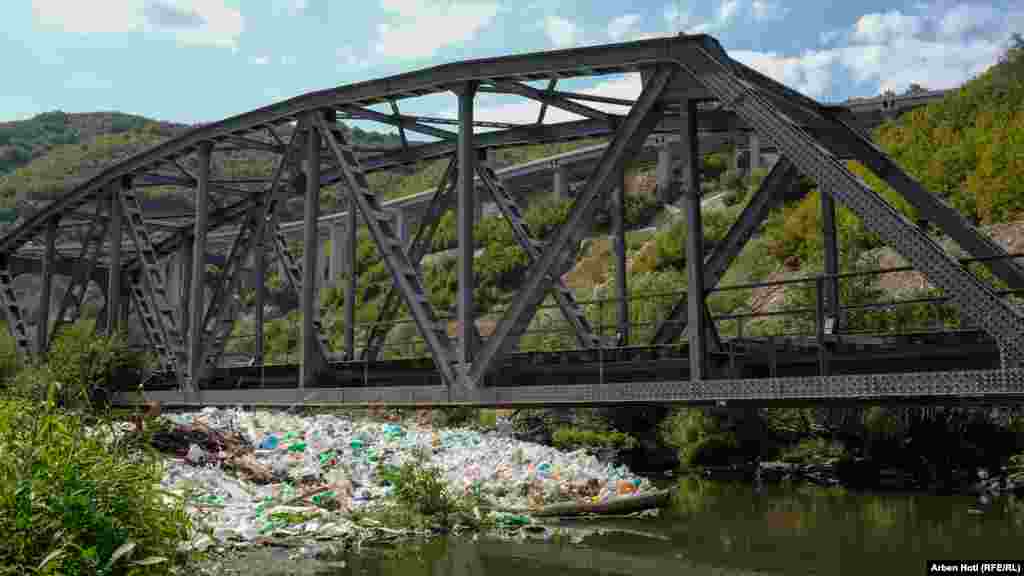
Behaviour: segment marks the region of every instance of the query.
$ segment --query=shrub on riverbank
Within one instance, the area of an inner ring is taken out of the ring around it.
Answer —
[[[90,410],[88,391],[107,382],[113,371],[128,364],[131,357],[120,338],[97,337],[82,323],[62,333],[55,342],[48,362],[21,370],[0,399],[0,574],[129,575],[168,574],[179,542],[188,537],[191,526],[182,504],[169,498],[158,488],[163,472],[160,455],[137,448],[141,443],[113,439],[110,415]]]

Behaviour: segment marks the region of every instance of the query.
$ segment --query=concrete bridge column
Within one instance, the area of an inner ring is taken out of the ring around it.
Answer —
[[[760,140],[759,135],[755,132],[751,132],[749,140],[749,151],[750,149],[748,175],[752,175],[753,171],[761,167]]]
[[[331,253],[329,261],[329,269],[328,273],[330,286],[337,285],[340,279],[344,269],[344,253],[343,245],[345,241],[344,232],[346,227],[340,221],[336,221],[331,224],[330,230],[331,248]]]
[[[401,209],[392,209],[392,224],[397,237],[402,241],[404,247],[408,248],[409,236],[406,216]],[[481,217],[479,206],[478,207],[476,219],[474,220],[479,221]]]
[[[556,201],[564,200],[570,198],[569,189],[569,177],[568,168],[565,166],[553,164],[553,175],[554,197]]]
[[[658,150],[658,158],[656,170],[656,196],[658,201],[668,203],[671,199],[671,191],[670,191],[672,171],[673,166],[672,163],[673,157],[671,148],[668,143],[663,143]]]

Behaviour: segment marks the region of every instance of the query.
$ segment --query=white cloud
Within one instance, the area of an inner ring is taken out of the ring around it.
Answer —
[[[812,97],[826,96],[832,83],[834,67],[838,60],[838,55],[832,51],[809,51],[800,56],[786,56],[773,52],[737,51],[729,51],[730,57],[757,70],[773,79]]]
[[[912,15],[905,15],[896,10],[881,14],[873,13],[864,15],[854,24],[853,40],[866,43],[885,43],[894,39],[917,36],[923,31],[923,22],[920,17]]]
[[[634,28],[641,18],[639,14],[625,14],[614,19],[609,23],[607,31],[610,38],[615,41],[619,41]]]
[[[719,8],[717,16],[717,20],[724,25],[732,22],[737,14],[739,6],[738,0],[723,0]]]
[[[32,7],[36,23],[44,27],[74,33],[100,33],[132,31],[142,28],[145,24],[143,0],[111,0],[105,3],[104,9],[98,11],[92,3],[73,0],[32,0]]]
[[[106,0],[101,11],[92,4],[75,0],[32,0],[35,19],[39,26],[75,33],[107,33],[136,31],[140,30],[149,33],[172,33],[179,45],[205,45],[237,49],[237,40],[244,28],[244,21],[239,10],[226,7],[223,0]]]
[[[574,22],[567,19],[556,16],[548,16],[543,20],[542,24],[545,34],[554,46],[558,48],[565,48],[573,46],[580,42],[580,33],[579,29]]]
[[[999,15],[991,6],[978,4],[969,5],[965,4],[959,4],[946,13],[939,22],[938,29],[941,36],[947,39],[958,40],[977,32],[983,33],[997,23]]]
[[[467,41],[492,21],[499,10],[496,2],[483,2],[451,1],[443,3],[437,0],[381,0],[381,7],[387,12],[392,14],[392,22],[378,24],[378,39],[375,46],[376,52],[383,56],[397,58],[414,58],[429,57],[442,47]]]
[[[258,56],[250,58],[250,63],[257,65],[267,65],[270,61],[270,57],[266,56]]]
[[[667,4],[663,12],[663,16],[670,31],[673,32],[687,32],[694,24],[692,17],[688,11],[682,11],[674,4]]]

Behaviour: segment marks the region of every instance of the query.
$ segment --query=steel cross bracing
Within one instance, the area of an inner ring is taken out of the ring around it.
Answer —
[[[704,274],[705,290],[710,290],[716,287],[725,273],[751,237],[765,220],[772,209],[782,203],[786,198],[785,193],[791,189],[797,178],[796,168],[783,156],[774,166],[731,227],[722,242],[718,243],[711,254],[704,262]],[[667,345],[685,334],[687,325],[687,300],[685,296],[678,300],[669,313],[656,328],[651,344],[658,345]],[[705,304],[705,315],[709,314]]]
[[[246,218],[234,240],[226,262],[222,281],[217,284],[204,318],[203,333],[207,344],[204,365],[215,366],[223,352],[235,318],[233,302],[230,297],[237,290],[243,262],[252,251],[254,243],[262,241],[265,237],[265,230],[268,220],[274,219],[277,207],[281,201],[280,186],[285,169],[290,165],[295,166],[294,156],[297,142],[296,131],[276,166],[270,187],[265,193],[255,195],[253,203],[247,210]],[[289,273],[289,285],[293,283]]]
[[[503,216],[509,221],[515,240],[526,253],[531,264],[539,259],[545,243],[532,237],[519,206],[501,183],[491,167],[478,163],[477,172]],[[576,301],[571,290],[565,285],[560,276],[552,278],[555,299],[565,319],[573,328],[577,341],[581,348],[596,348],[613,342],[604,342],[600,335],[593,329],[584,311]]]
[[[660,66],[643,88],[643,92],[618,129],[594,172],[580,192],[566,221],[546,248],[540,258],[529,267],[519,294],[505,313],[492,334],[479,351],[467,376],[471,384],[481,382],[491,366],[518,342],[555,277],[560,277],[572,263],[581,240],[598,204],[597,199],[608,193],[623,161],[634,153],[660,119],[657,104],[662,92],[676,74],[678,66]]]
[[[758,89],[733,74],[730,62],[721,50],[708,43],[677,52],[678,62],[719,100],[735,102],[733,106],[736,113],[770,141],[798,167],[799,171],[815,179],[823,193],[830,194],[857,214],[868,228],[884,239],[934,284],[948,293],[969,318],[995,337],[1002,347],[1006,365],[1019,366],[1024,360],[1024,317],[989,287],[951,258],[917,226],[910,222],[865,183],[847,170],[829,149],[781,114],[762,97]]]
[[[79,317],[83,300],[88,289],[88,284],[96,267],[109,226],[111,220],[103,217],[102,212],[103,203],[96,202],[96,214],[85,234],[78,259],[74,262],[74,271],[69,284],[61,300],[50,338],[51,343],[56,337],[61,326],[67,322],[74,322]],[[70,310],[71,314],[70,321],[65,319]]]
[[[369,190],[369,185],[356,157],[349,146],[343,133],[339,130],[331,130],[321,115],[315,115],[316,123],[328,145],[336,157],[343,171],[352,203],[362,214],[372,237],[379,250],[396,286],[398,286],[441,375],[450,388],[457,388],[458,380],[455,370],[452,345],[447,333],[447,324],[438,320],[428,299],[420,273],[403,248],[403,243],[392,228],[390,216],[380,208],[380,202],[377,196]]]
[[[32,345],[31,337],[29,333],[23,310],[20,304],[13,286],[13,278],[9,266],[9,255],[5,253],[0,253],[0,304],[3,308],[9,331],[14,339],[17,351],[22,358],[27,358],[31,355]]]
[[[184,339],[178,327],[176,315],[168,303],[165,280],[161,266],[142,215],[142,209],[136,192],[129,183],[114,192],[123,212],[123,222],[136,249],[140,269],[129,274],[129,284],[134,304],[142,322],[146,335],[157,353],[163,369],[178,375],[182,382],[186,376],[187,356]],[[118,239],[119,235],[115,233],[114,239]]]
[[[420,263],[432,244],[433,235],[444,214],[454,206],[457,169],[457,156],[453,155],[431,200],[426,213],[409,247],[409,258],[413,266],[420,270]],[[392,284],[387,291],[379,311],[377,321],[370,329],[362,356],[364,360],[376,360],[379,354],[390,327],[387,323],[398,310],[399,305],[397,284]]]

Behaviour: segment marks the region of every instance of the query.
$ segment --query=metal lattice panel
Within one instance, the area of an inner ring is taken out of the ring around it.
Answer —
[[[728,401],[752,401],[756,402],[845,400],[850,401],[884,401],[898,399],[1013,399],[1024,400],[1024,369],[939,372],[725,380],[710,380],[699,382],[639,382],[624,384],[604,384],[475,388],[456,395],[447,386],[400,386],[306,389],[203,390],[199,403],[205,405],[268,404],[289,405],[295,402],[408,405],[421,404],[521,405],[581,405],[639,403],[708,403]],[[184,397],[179,391],[146,391],[147,400],[158,400],[168,405],[183,404]],[[130,397],[122,395],[118,402],[133,402]]]
[[[287,281],[296,294],[300,294],[300,288],[302,284],[302,268],[299,262],[289,250],[285,236],[278,225],[274,231],[274,247],[278,257],[282,263]],[[330,359],[330,350],[328,341],[323,331],[318,307],[314,307],[313,325],[323,359]]]
[[[13,278],[9,268],[9,255],[0,253],[0,306],[3,307],[9,330],[15,341],[17,351],[22,358],[27,358],[31,355],[32,344],[24,314],[13,287]]]
[[[280,186],[284,172],[296,151],[297,139],[293,136],[275,170],[269,190],[265,193],[256,194],[251,205],[246,212],[246,218],[233,242],[225,266],[224,275],[225,279],[218,285],[204,318],[204,333],[207,344],[206,348],[205,366],[216,366],[223,352],[233,326],[235,314],[230,295],[236,292],[241,275],[242,263],[251,252],[256,241],[265,237],[265,231],[268,221],[276,221],[277,208],[281,201]],[[322,341],[321,346],[326,353],[326,342]],[[295,288],[289,273],[289,283]],[[318,324],[318,318],[314,322]]]
[[[453,156],[439,185],[432,197],[426,213],[409,248],[409,259],[418,270],[423,258],[431,247],[433,236],[442,217],[454,205],[457,168],[457,157]],[[371,328],[363,354],[364,360],[375,360],[379,354],[390,327],[387,323],[396,314],[399,304],[397,285],[393,284],[386,293],[378,315],[378,320]]]
[[[448,337],[446,323],[439,321],[430,304],[419,272],[403,249],[403,243],[393,229],[390,216],[381,209],[379,198],[369,190],[368,182],[355,155],[342,132],[336,128],[332,129],[322,117],[316,116],[322,135],[343,169],[351,198],[364,217],[371,235],[395,283],[399,287],[409,309],[445,382],[450,386],[455,386],[458,381],[454,368],[451,342]]]
[[[965,314],[1004,344],[1009,365],[1018,365],[1024,361],[1024,318],[990,288],[952,259],[930,238],[845,167],[826,147],[775,111],[753,88],[734,76],[728,67],[702,48],[694,47],[677,53],[680,63],[722,101],[734,102],[733,107],[737,114],[778,147],[802,172],[814,178],[823,192],[830,194],[857,214],[869,229],[876,233],[892,246],[917,269],[925,273],[931,282],[951,295]]]
[[[188,366],[183,338],[178,329],[176,316],[168,303],[164,275],[142,216],[142,212],[137,193],[128,185],[118,194],[123,212],[124,223],[136,248],[140,268],[129,275],[129,284],[146,334],[156,351],[165,370],[184,376]]]
[[[502,214],[510,224],[515,240],[526,253],[532,264],[539,260],[544,243],[533,238],[520,208],[499,180],[493,169],[487,165],[478,164],[477,172]],[[564,283],[559,275],[549,278],[552,285],[556,301],[564,317],[573,328],[578,344],[583,348],[594,348],[603,346],[602,338],[592,327],[580,305],[576,302],[572,292]]]

